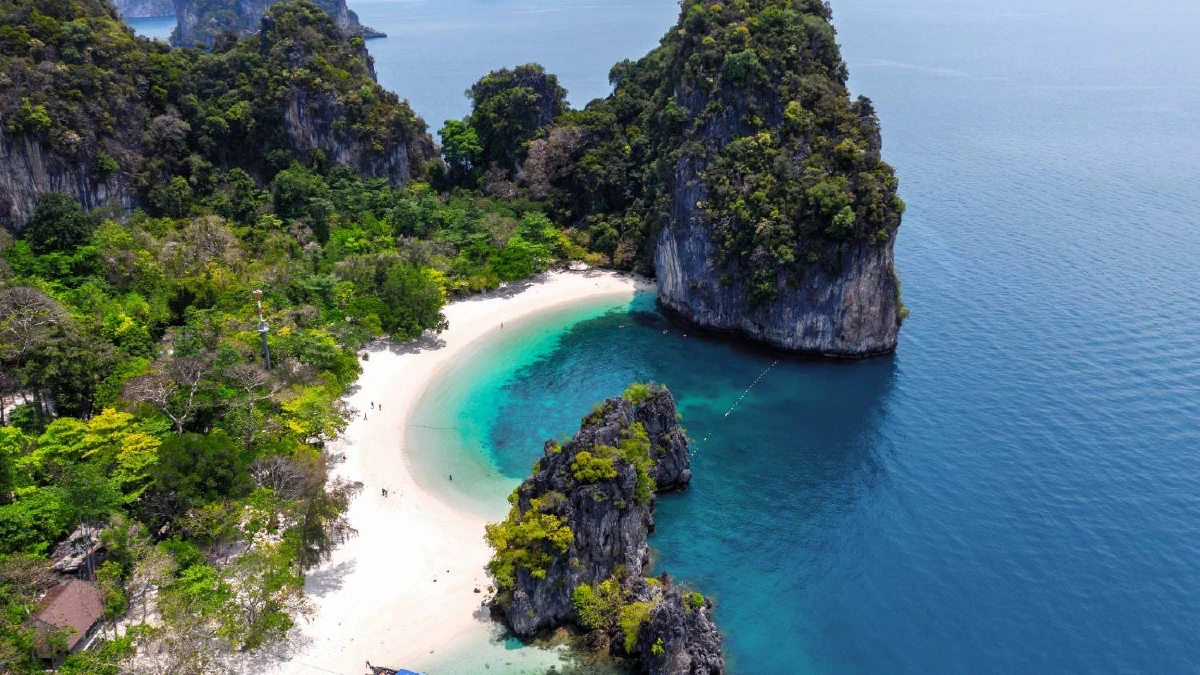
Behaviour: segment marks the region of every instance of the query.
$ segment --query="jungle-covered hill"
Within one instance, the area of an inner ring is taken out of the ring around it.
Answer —
[[[112,202],[174,216],[184,216],[195,196],[211,191],[220,173],[238,167],[262,183],[294,161],[348,166],[364,177],[383,177],[396,186],[422,174],[437,153],[424,125],[406,103],[374,82],[371,60],[359,38],[347,38],[319,7],[305,0],[273,5],[258,37],[218,43],[212,52],[175,49],[135,36],[106,0],[15,0],[0,7],[0,226],[19,229],[29,220],[37,193],[53,190],[69,192],[89,209]]]
[[[650,55],[612,68],[613,95],[572,111],[556,78],[534,63],[487,73],[469,90],[473,113],[441,128],[441,153],[405,101],[377,86],[364,46],[309,0],[277,2],[253,37],[215,39],[211,50],[174,48],[136,37],[106,0],[9,0],[0,5],[0,602],[0,662],[9,673],[40,672],[28,619],[41,593],[60,580],[48,559],[72,532],[102,538],[109,557],[86,575],[106,594],[106,642],[67,661],[67,673],[209,673],[230,654],[281,638],[304,609],[303,574],[353,531],[342,515],[359,486],[326,478],[331,457],[323,450],[353,415],[340,401],[359,373],[362,348],[378,336],[408,339],[444,327],[443,303],[573,260],[657,274],[667,302],[720,301],[693,317],[799,327],[853,356],[889,349],[902,316],[891,253],[902,209],[893,172],[880,158],[879,123],[868,100],[850,98],[827,7],[813,0],[744,0],[685,3],[677,24]],[[272,368],[263,357],[254,291],[261,290]],[[667,248],[700,253],[663,264]]]

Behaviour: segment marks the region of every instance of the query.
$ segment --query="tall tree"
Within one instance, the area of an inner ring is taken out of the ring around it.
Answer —
[[[308,606],[303,593],[303,578],[294,567],[292,559],[285,547],[278,544],[261,544],[237,558],[223,573],[223,580],[230,590],[230,601],[225,608],[223,632],[246,648],[254,648],[287,632],[293,624],[292,613],[306,611]]]
[[[211,358],[206,355],[196,357],[166,358],[160,361],[151,373],[132,379],[126,386],[124,396],[131,400],[147,403],[153,406],[170,419],[178,435],[182,435],[188,422],[205,403],[201,396],[207,383],[206,379],[212,370]]]
[[[88,241],[95,227],[95,223],[83,210],[80,204],[70,195],[60,192],[47,192],[41,194],[38,198],[34,213],[26,234],[34,250],[40,253],[55,251],[69,251]]]
[[[24,286],[0,290],[0,359],[18,362],[28,353],[49,340],[54,328],[61,326],[69,321],[67,314],[59,304],[40,290]]]
[[[95,398],[97,387],[112,371],[115,363],[114,349],[106,341],[86,336],[58,325],[50,338],[28,354],[21,372],[27,386],[53,401],[55,414],[89,418],[95,413]]]
[[[547,128],[566,110],[566,91],[559,84],[556,76],[546,73],[542,65],[526,64],[512,69],[493,71],[475,83],[467,93],[473,103],[473,110],[469,119],[481,148],[482,163],[487,167],[495,166],[505,171],[515,170],[530,141]]]
[[[261,408],[259,404],[272,399],[283,387],[282,383],[263,368],[255,364],[238,364],[225,371],[226,381],[237,390],[242,399],[241,406],[244,419],[241,423],[244,427],[243,436],[243,444],[246,449],[252,449],[259,426],[257,422]]]

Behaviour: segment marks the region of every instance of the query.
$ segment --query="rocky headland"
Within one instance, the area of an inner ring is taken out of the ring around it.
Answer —
[[[199,44],[210,50],[221,35],[229,35],[240,38],[254,34],[259,29],[260,19],[277,0],[173,0],[177,26],[171,37],[171,43],[176,46],[191,47]],[[362,25],[356,13],[348,8],[345,0],[313,0],[329,16],[346,35],[366,38],[385,37],[383,33]]]
[[[608,399],[586,416],[574,438],[564,443],[548,441],[532,475],[510,497],[512,507],[506,521],[487,526],[487,538],[496,553],[488,568],[495,582],[494,608],[517,637],[529,638],[559,627],[572,626],[587,632],[586,645],[632,661],[643,672],[666,675],[712,675],[723,672],[720,635],[711,617],[712,601],[673,582],[667,574],[655,579],[642,576],[651,562],[647,537],[653,529],[656,493],[686,489],[691,478],[687,439],[679,423],[674,398],[665,387],[633,384],[622,397]]]
[[[851,96],[829,5],[821,0],[758,0],[736,3],[684,2],[677,25],[667,32],[659,47],[639,60],[619,63],[611,70],[614,94],[590,103],[584,113],[564,115],[546,133],[531,141],[516,182],[532,197],[546,199],[617,267],[633,269],[657,277],[661,307],[703,328],[735,334],[782,349],[855,359],[893,351],[905,313],[893,260],[894,243],[904,207],[893,169],[882,160],[880,122],[869,99]]]
[[[126,18],[143,18],[171,16],[175,14],[174,0],[114,0],[114,4],[122,16]]]
[[[132,35],[106,0],[82,0],[75,5],[75,21],[86,23],[102,45],[80,53],[59,34],[42,45],[24,42],[0,55],[0,227],[20,232],[30,220],[39,194],[52,191],[69,193],[87,210],[107,205],[125,210],[143,206],[156,214],[175,215],[172,207],[206,181],[213,169],[240,169],[263,184],[291,162],[348,167],[361,176],[385,178],[390,185],[403,185],[422,173],[439,155],[424,123],[403,100],[376,84],[372,60],[360,40],[347,39],[334,18],[309,0],[278,2],[254,22],[262,27],[259,36],[226,43],[218,54],[172,49]]]

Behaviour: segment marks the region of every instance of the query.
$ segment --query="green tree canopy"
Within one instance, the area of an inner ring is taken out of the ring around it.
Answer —
[[[547,73],[541,65],[525,64],[515,68],[493,71],[476,82],[467,93],[474,106],[469,120],[482,147],[482,161],[485,166],[495,166],[507,171],[514,170],[529,141],[554,122],[566,109],[566,91],[559,84],[556,76]]]
[[[483,148],[476,130],[466,122],[457,120],[448,120],[439,132],[442,149],[442,155],[446,163],[448,173],[447,177],[451,185],[474,186],[478,183],[481,173]]]
[[[60,192],[46,192],[39,195],[32,219],[28,225],[27,236],[36,252],[43,253],[54,251],[70,251],[88,241],[95,227],[93,220],[84,212],[80,204],[70,195]]]

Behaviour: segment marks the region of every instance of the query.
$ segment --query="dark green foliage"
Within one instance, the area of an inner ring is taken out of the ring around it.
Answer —
[[[11,134],[36,134],[37,142],[65,163],[88,167],[97,179],[123,175],[153,214],[178,218],[192,213],[198,203],[221,191],[220,171],[237,167],[262,183],[297,159],[322,169],[324,150],[293,147],[284,113],[290,107],[301,114],[301,124],[317,125],[338,143],[366,149],[354,161],[375,172],[389,153],[407,154],[411,175],[387,175],[396,182],[419,176],[435,153],[423,123],[399,97],[378,87],[370,73],[370,55],[347,39],[318,6],[307,0],[286,0],[270,7],[273,27],[259,38],[231,41],[217,53],[170,49],[133,35],[104,0],[16,0],[0,4],[0,73],[7,75],[0,90],[0,115]],[[245,195],[244,182],[234,180],[233,191]],[[244,219],[247,213],[239,208],[233,214]]]
[[[37,405],[32,403],[24,403],[13,408],[8,417],[7,422],[9,426],[34,436],[41,434],[45,429],[47,418],[39,412]]]
[[[514,170],[529,141],[554,122],[566,109],[566,91],[558,83],[558,79],[536,64],[525,64],[512,69],[493,71],[474,84],[467,94],[473,101],[473,109],[468,120],[481,147],[480,156],[483,167],[496,167],[505,171]]]
[[[246,472],[242,453],[224,430],[218,429],[208,434],[188,433],[166,439],[159,450],[159,457],[153,473],[153,483],[146,503],[157,505],[161,510],[152,517],[161,518],[181,515],[193,505],[215,501],[225,497],[240,497],[249,493],[252,483]]]
[[[440,311],[444,298],[444,293],[430,273],[400,261],[391,266],[380,288],[379,298],[387,308],[381,317],[383,329],[398,339],[404,340],[417,337],[428,328],[443,329],[448,325]]]
[[[275,214],[285,220],[305,220],[313,230],[314,235],[319,242],[324,243],[329,239],[329,220],[333,208],[330,197],[328,184],[321,178],[298,164],[293,164],[292,167],[277,174],[271,184],[272,202]]]
[[[446,163],[448,180],[451,185],[472,187],[478,184],[482,174],[483,149],[476,129],[466,122],[455,120],[448,120],[439,132],[442,149],[442,155]]]
[[[60,329],[54,333],[48,341],[32,350],[25,361],[21,371],[25,383],[36,390],[55,392],[55,401],[58,414],[88,418],[96,411],[94,401],[97,388],[101,382],[111,371],[114,365],[114,356],[112,347],[104,341],[86,337],[72,331]]]
[[[706,198],[693,206],[707,221],[722,264],[745,281],[752,300],[769,301],[781,278],[795,278],[827,258],[841,244],[861,240],[885,245],[895,232],[903,208],[892,169],[880,159],[879,124],[869,100],[852,101],[845,85],[846,70],[838,49],[828,7],[817,0],[744,0],[730,3],[694,2],[682,6],[679,30],[669,30],[660,47],[637,62],[624,62],[612,68],[613,95],[564,115],[544,140],[534,141],[518,181],[533,194],[547,196],[559,220],[581,224],[591,248],[605,254],[614,266],[650,272],[656,234],[668,217],[676,189],[698,178]]]
[[[28,228],[27,236],[35,252],[42,253],[57,251],[68,252],[88,241],[95,225],[93,221],[83,210],[79,203],[69,195],[61,192],[48,192],[40,195],[33,216]]]
[[[107,522],[109,516],[117,511],[122,501],[120,491],[107,476],[102,474],[98,468],[89,464],[71,467],[61,484],[64,510],[68,526],[72,528],[85,524],[97,524]]]

